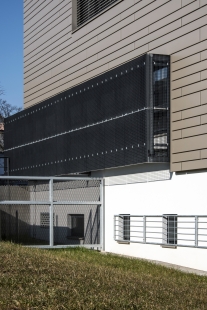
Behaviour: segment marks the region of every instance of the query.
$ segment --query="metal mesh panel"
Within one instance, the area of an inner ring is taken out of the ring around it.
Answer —
[[[100,181],[98,180],[74,180],[72,181],[68,181],[62,182],[56,181],[54,182],[53,191],[53,195],[54,201],[82,201],[80,202],[87,201],[99,201],[100,197]]]
[[[33,181],[27,180],[23,179],[25,180],[0,180],[0,200],[27,201],[31,201],[29,200],[36,201],[49,201],[49,186],[48,182],[42,181]]]
[[[78,27],[85,23],[85,22],[89,20],[93,17],[97,15],[108,7],[114,3],[118,1],[119,0],[98,0],[100,1],[94,0],[77,0],[77,25]]]
[[[30,180],[24,179],[20,180],[9,178],[10,179],[0,178],[0,240],[9,240],[27,245],[51,246],[51,242],[55,245],[77,245],[100,244],[100,221],[101,195],[101,179],[77,179],[73,178],[65,180],[53,179],[51,184],[49,180]],[[50,220],[50,213],[52,217],[52,227]],[[52,231],[54,238],[50,236]]]
[[[43,102],[6,119],[5,126],[5,153],[10,159],[10,175],[38,175],[43,176],[85,172],[146,162],[158,161],[165,162],[169,160],[169,56],[155,55],[144,55],[140,57],[106,73]]]
[[[27,205],[17,204],[15,205],[0,205],[0,240],[9,241],[20,243],[26,245],[49,245],[49,226],[41,226],[41,214],[49,214],[49,205]]]
[[[94,205],[55,205],[54,208],[55,219],[54,232],[54,245],[73,245],[96,244],[100,244],[100,206]]]

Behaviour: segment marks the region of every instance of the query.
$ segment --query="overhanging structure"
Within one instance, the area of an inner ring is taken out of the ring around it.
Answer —
[[[86,172],[147,162],[169,162],[169,113],[170,91],[170,60],[169,56],[150,54],[146,54],[106,73],[55,96],[39,104],[22,111],[6,119],[5,124],[5,153],[10,159],[10,175],[37,175],[44,176]]]

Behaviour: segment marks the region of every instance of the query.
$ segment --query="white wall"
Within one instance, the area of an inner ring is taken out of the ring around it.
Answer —
[[[176,214],[181,215],[207,215],[206,183],[207,177],[207,172],[200,173],[180,175],[173,174],[171,179],[160,181],[148,182],[138,183],[130,184],[125,181],[123,185],[118,185],[106,186],[105,189],[105,251],[142,258],[160,261],[196,269],[207,271],[207,249],[185,247],[169,248],[164,248],[159,245],[152,245],[135,243],[127,244],[120,244],[114,240],[114,224],[113,220],[115,214],[148,215]],[[106,178],[106,184],[110,184],[110,178]]]

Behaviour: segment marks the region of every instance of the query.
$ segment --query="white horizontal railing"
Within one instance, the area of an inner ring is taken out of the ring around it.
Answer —
[[[114,240],[118,242],[153,244],[165,246],[177,246],[192,247],[207,248],[207,215],[169,215],[171,214],[163,215],[138,215],[121,214],[117,215],[114,215]]]

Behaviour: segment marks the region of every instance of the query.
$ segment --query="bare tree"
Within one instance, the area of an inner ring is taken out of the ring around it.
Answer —
[[[3,117],[2,119],[0,115],[0,155],[4,150],[4,128]]]
[[[10,116],[22,110],[20,109],[22,108],[16,107],[18,106],[13,106],[10,104],[5,101],[7,100],[4,100],[0,99],[0,116],[3,118],[9,117]]]
[[[7,100],[4,100],[0,99],[0,152],[3,152],[4,148],[4,118],[8,117],[22,110],[18,107],[17,106],[13,106],[10,104],[5,101]],[[1,87],[0,89],[0,95],[1,93]]]
[[[4,95],[4,90],[0,84],[0,95]]]

